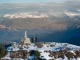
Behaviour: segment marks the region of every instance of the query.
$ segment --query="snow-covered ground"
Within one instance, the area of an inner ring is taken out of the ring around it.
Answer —
[[[11,47],[9,47],[7,48],[8,54],[1,59],[6,59],[11,60],[10,55],[10,53],[8,52],[13,51],[19,51],[21,46],[22,50],[25,50],[29,52],[29,51],[33,50],[37,50],[42,53],[40,53],[40,58],[48,60],[51,59],[60,60],[68,60],[68,59],[65,55],[64,58],[65,59],[61,58],[57,58],[55,59],[53,55],[53,57],[48,56],[51,54],[48,52],[44,52],[47,51],[51,51],[56,52],[60,50],[63,50],[67,48],[69,48],[71,49],[67,51],[75,54],[76,49],[77,50],[80,50],[80,46],[73,45],[65,43],[58,43],[54,42],[48,43],[44,43],[42,44],[42,48],[38,48],[37,43],[36,45],[33,43],[32,43],[29,45],[25,45],[19,44],[15,42],[14,42]],[[12,60],[24,60],[21,58],[15,58]],[[30,57],[26,58],[26,60],[29,59],[33,58],[33,56],[28,56]],[[70,60],[76,60],[75,58],[70,58]],[[77,58],[77,60],[79,60],[80,60],[80,58]]]

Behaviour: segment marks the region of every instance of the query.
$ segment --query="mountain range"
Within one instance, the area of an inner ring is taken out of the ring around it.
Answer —
[[[19,41],[23,36],[25,29],[28,33],[28,36],[31,38],[35,36],[38,36],[39,40],[37,41],[48,41],[63,42],[68,42],[68,43],[80,45],[79,43],[80,43],[79,39],[80,41],[80,2],[74,1],[76,2],[72,1],[67,1],[63,3],[48,2],[42,3],[15,3],[9,4],[11,3],[7,4],[9,3],[0,4],[0,36],[1,42],[6,41],[15,41],[19,42]],[[78,43],[75,42],[77,39]]]

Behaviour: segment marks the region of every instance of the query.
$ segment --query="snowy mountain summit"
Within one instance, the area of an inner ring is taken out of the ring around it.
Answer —
[[[8,60],[25,60],[23,59],[28,60],[80,60],[80,46],[78,46],[66,43],[62,43],[50,42],[39,42],[28,44],[21,44],[14,42],[13,41],[12,46],[7,47],[6,51],[7,49],[7,51],[6,55],[2,58],[0,59],[5,60],[7,59]]]

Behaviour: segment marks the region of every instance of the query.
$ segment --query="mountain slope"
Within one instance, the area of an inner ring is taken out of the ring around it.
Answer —
[[[37,58],[39,60],[44,60],[42,59],[47,60],[51,59],[58,60],[69,60],[67,59],[74,60],[79,60],[80,58],[80,54],[79,56],[80,52],[80,46],[72,45],[67,43],[63,43],[49,42],[37,42],[36,45],[33,43],[32,43],[29,45],[19,44],[15,42],[13,42],[11,47],[7,47],[7,55],[1,59],[9,59],[9,60],[13,58],[14,59],[23,60],[22,55],[24,58],[23,53],[20,54],[20,52],[25,52],[27,54],[24,56],[28,56],[23,59],[25,59],[32,60],[34,57],[34,55],[36,59]],[[37,53],[36,54],[40,52],[40,56],[38,55],[37,55],[39,58],[36,57],[34,52],[36,52],[37,50]],[[31,53],[32,50],[33,53]],[[16,53],[13,53],[14,52]]]

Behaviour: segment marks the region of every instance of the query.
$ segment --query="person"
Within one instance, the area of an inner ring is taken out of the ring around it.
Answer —
[[[34,43],[36,43],[38,39],[36,35],[34,38]]]
[[[34,43],[33,38],[31,38],[32,42],[33,43]]]

